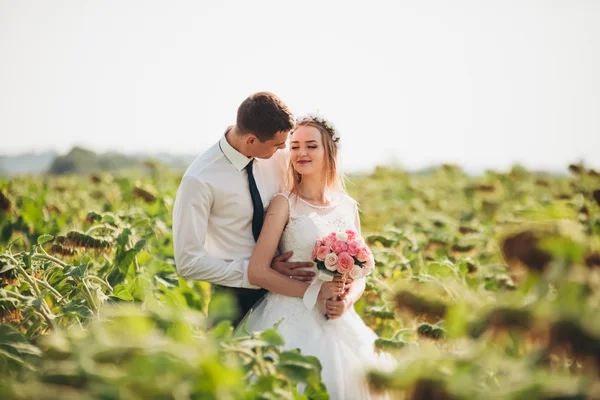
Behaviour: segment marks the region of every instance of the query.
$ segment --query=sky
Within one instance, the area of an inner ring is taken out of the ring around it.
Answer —
[[[412,170],[442,163],[456,163],[469,170],[507,169],[516,162],[532,169],[565,170],[568,163],[582,160],[590,167],[600,168],[600,0],[536,1],[526,0],[382,1],[226,1],[0,0],[0,154],[53,150],[64,153],[76,144],[96,151],[200,153],[219,139],[226,126],[234,123],[237,107],[250,93],[267,90],[278,94],[297,116],[317,111],[336,125],[341,135],[343,164],[346,171],[368,170],[379,164],[393,164]]]

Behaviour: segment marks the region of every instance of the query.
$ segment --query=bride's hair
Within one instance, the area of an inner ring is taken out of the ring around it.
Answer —
[[[299,120],[290,134],[290,137],[296,128],[303,126],[310,126],[316,128],[320,133],[325,152],[325,183],[327,188],[333,191],[345,193],[343,178],[338,160],[338,147],[332,136],[321,123],[310,118]],[[290,158],[288,171],[287,186],[290,193],[297,193],[299,183],[301,182],[301,175],[296,171]]]

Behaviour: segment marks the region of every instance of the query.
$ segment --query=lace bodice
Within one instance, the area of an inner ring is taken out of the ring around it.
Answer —
[[[283,232],[278,249],[283,253],[290,251],[295,252],[289,261],[310,261],[311,253],[318,238],[339,230],[353,229],[357,230],[358,211],[356,202],[350,197],[344,194],[337,194],[328,206],[314,206],[296,195],[287,193],[280,193],[275,195],[287,197],[290,209],[288,222]]]

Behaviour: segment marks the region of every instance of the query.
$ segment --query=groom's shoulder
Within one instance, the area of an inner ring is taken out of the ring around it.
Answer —
[[[218,168],[219,162],[223,160],[224,156],[217,142],[215,144],[196,157],[186,170],[184,177],[194,177],[200,179],[205,178],[209,178],[212,173]]]

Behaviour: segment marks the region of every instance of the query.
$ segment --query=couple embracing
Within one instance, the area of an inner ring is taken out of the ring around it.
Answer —
[[[235,125],[228,128],[220,140],[192,163],[182,178],[173,210],[173,232],[177,272],[184,278],[212,282],[216,291],[229,292],[235,297],[239,311],[236,325],[245,316],[244,326],[249,331],[259,331],[271,328],[280,321],[278,330],[284,339],[286,349],[299,348],[303,354],[318,357],[322,365],[322,378],[332,399],[362,399],[370,397],[362,375],[366,366],[377,366],[381,360],[374,350],[375,333],[365,325],[352,306],[362,295],[365,285],[364,279],[348,279],[339,276],[320,285],[311,285],[318,272],[313,262],[315,241],[333,232],[353,231],[360,235],[360,223],[357,204],[343,189],[338,167],[339,137],[331,123],[319,117],[307,116],[295,121],[288,107],[273,93],[259,92],[250,96],[239,106]]]

